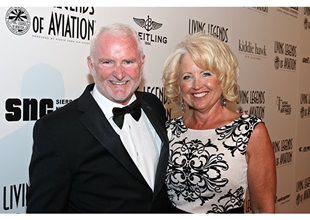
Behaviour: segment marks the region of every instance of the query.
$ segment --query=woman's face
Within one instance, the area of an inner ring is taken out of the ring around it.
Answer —
[[[217,74],[208,70],[203,70],[196,66],[191,57],[187,52],[181,60],[180,65],[179,81],[180,83],[181,95],[185,103],[191,107],[195,110],[202,111],[206,111],[211,110],[215,106],[221,105],[221,98],[222,90]]]

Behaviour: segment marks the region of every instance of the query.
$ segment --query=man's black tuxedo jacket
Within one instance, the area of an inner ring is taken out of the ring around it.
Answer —
[[[120,138],[110,125],[101,109],[93,98],[90,92],[93,88],[94,83],[87,87],[82,95],[77,99],[58,110],[43,117],[36,122],[33,134],[34,142],[33,151],[29,168],[30,180],[30,186],[27,193],[27,213],[62,213],[66,212],[101,213],[145,213],[158,212],[162,213],[169,212],[171,206],[166,191],[165,178],[168,156],[168,140],[166,134],[165,124],[166,118],[163,106],[159,99],[150,93],[136,92],[137,98],[141,100],[143,109],[162,141],[161,151],[156,176],[154,193],[147,184],[127,152]]]

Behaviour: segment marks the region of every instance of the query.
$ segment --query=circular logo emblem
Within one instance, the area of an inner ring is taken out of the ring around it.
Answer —
[[[22,35],[26,33],[29,30],[30,26],[30,17],[27,11],[22,7],[11,7],[7,12],[5,18],[8,29],[13,33],[17,35]]]

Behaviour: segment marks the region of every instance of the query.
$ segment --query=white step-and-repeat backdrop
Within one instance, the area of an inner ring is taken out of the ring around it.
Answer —
[[[0,213],[26,213],[26,194],[29,186],[28,177],[28,168],[32,147],[32,128],[37,119],[67,104],[80,95],[88,83],[92,82],[87,66],[86,59],[89,52],[89,39],[98,27],[116,22],[126,23],[134,27],[143,43],[146,56],[143,85],[139,89],[156,94],[166,106],[168,117],[174,117],[181,113],[179,109],[169,105],[165,96],[161,80],[163,63],[175,46],[185,35],[200,32],[204,32],[214,35],[229,45],[239,58],[241,73],[239,81],[241,88],[240,101],[230,108],[242,108],[244,112],[254,114],[262,118],[268,127],[275,151],[278,178],[276,208],[278,213],[310,213],[310,51],[310,7],[131,7],[0,7],[0,61],[1,65],[0,100]],[[248,198],[244,211],[251,212]]]

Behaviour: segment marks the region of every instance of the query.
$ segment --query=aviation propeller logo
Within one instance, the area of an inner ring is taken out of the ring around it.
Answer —
[[[26,9],[22,7],[11,7],[7,12],[5,18],[8,29],[13,33],[17,35],[22,35],[26,33],[29,30],[30,26],[30,20],[31,22],[30,16]]]
[[[149,16],[149,14],[147,18],[148,19],[138,18],[133,17],[134,22],[139,26],[143,28],[148,31],[155,30],[159,29],[163,24],[153,21]]]

